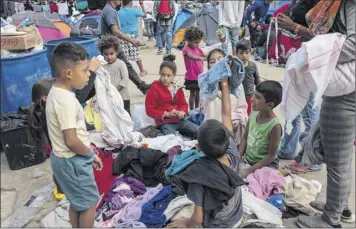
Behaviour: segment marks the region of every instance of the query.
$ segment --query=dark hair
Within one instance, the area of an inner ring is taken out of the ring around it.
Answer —
[[[251,49],[251,45],[250,41],[246,40],[242,40],[238,42],[236,46],[236,53],[238,50],[245,51],[250,51]]]
[[[200,40],[202,40],[204,36],[204,33],[199,27],[195,26],[191,26],[185,30],[184,36],[184,40],[190,42]]]
[[[122,0],[122,6],[125,6],[131,3],[133,0]]]
[[[212,50],[208,53],[207,60],[208,64],[210,61],[210,59],[213,54],[217,52],[220,53],[225,57],[226,55],[224,51],[221,50],[223,49],[217,48],[216,48]]]
[[[101,53],[103,53],[103,51],[107,49],[112,48],[118,53],[119,51],[120,46],[120,42],[118,38],[116,36],[110,35],[105,35],[107,36],[102,36],[100,40],[98,42],[98,47]]]
[[[206,156],[212,158],[217,159],[223,156],[226,152],[229,146],[230,140],[227,128],[220,122],[216,120],[207,120],[200,126],[198,132],[197,137],[199,146]]]
[[[168,54],[163,57],[163,61],[160,66],[160,70],[161,72],[164,67],[170,68],[173,72],[175,76],[177,72],[177,67],[174,61],[175,61],[176,57],[176,56],[172,54]]]
[[[32,105],[30,106],[28,120],[28,125],[30,136],[30,142],[31,142],[38,147],[42,147],[41,145],[43,136],[43,132],[44,132],[49,142],[49,137],[46,122],[45,114],[45,110],[46,102],[42,100],[43,97],[48,95],[50,90],[55,83],[56,79],[51,77],[52,78],[44,78],[39,80],[33,85],[32,90]]]
[[[60,77],[61,68],[62,69],[68,65],[72,65],[79,61],[81,61],[89,59],[89,56],[87,52],[83,46],[75,43],[65,42],[58,44],[54,50],[53,53],[51,61],[51,67],[54,73],[55,77]]]
[[[271,80],[267,80],[260,83],[256,86],[256,91],[260,93],[264,96],[266,104],[267,103],[273,102],[274,104],[274,108],[280,104],[282,99],[282,88],[281,84],[276,81]]]

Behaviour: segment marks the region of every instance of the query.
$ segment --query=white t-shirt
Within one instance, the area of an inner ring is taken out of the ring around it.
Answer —
[[[154,1],[150,0],[146,0],[148,1],[144,1],[144,4],[146,12],[153,12]],[[151,19],[152,17],[152,15],[147,13],[146,19]]]
[[[50,91],[46,103],[46,117],[49,135],[52,145],[53,152],[56,156],[60,157],[69,158],[77,155],[69,149],[66,145],[64,139],[63,131],[69,129],[76,129],[77,136],[79,140],[81,140],[84,145],[90,146],[90,142],[88,137],[88,133],[86,129],[85,116],[83,109],[81,105],[73,92],[62,89],[54,86]]]

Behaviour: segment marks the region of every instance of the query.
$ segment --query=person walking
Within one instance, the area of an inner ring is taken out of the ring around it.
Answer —
[[[224,54],[228,54],[228,47],[231,42],[233,53],[231,54],[236,55],[236,47],[237,43],[239,40],[240,30],[240,26],[242,22],[244,11],[245,2],[243,1],[221,1],[220,0],[218,10],[219,8],[219,27],[225,29],[226,40],[222,44],[222,50],[226,53]]]
[[[166,53],[167,54],[171,54],[172,43],[172,39],[173,33],[172,35],[173,20],[175,13],[175,8],[174,1],[172,0],[155,0],[153,8],[152,17],[153,20],[158,22],[157,23],[156,35],[158,50],[158,54],[162,54],[163,52],[163,41],[165,41]]]
[[[101,35],[105,35],[110,34],[117,36],[118,38],[126,41],[137,47],[144,45],[142,41],[133,38],[128,36],[120,30],[120,25],[119,21],[117,7],[121,5],[121,0],[108,0],[107,3],[102,12],[101,19]],[[130,79],[137,87],[143,94],[146,94],[150,86],[143,81],[138,75],[136,71],[134,70],[132,64],[128,60],[123,50],[122,51],[121,47],[118,53],[118,58],[123,61],[124,61],[127,67],[129,74]]]

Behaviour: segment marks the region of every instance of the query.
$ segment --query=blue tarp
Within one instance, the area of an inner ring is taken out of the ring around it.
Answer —
[[[173,28],[173,38],[177,32],[184,22],[190,17],[194,14],[193,12],[185,8],[181,8],[183,9],[180,9],[176,18]]]

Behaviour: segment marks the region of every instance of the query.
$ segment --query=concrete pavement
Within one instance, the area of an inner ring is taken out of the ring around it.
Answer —
[[[39,165],[15,171],[10,170],[6,160],[5,154],[1,152],[1,223],[5,220],[5,216],[9,215],[12,211],[22,206],[28,199],[31,193],[39,189],[52,182],[52,172],[49,160]],[[145,69],[148,71],[149,75],[143,78],[148,83],[158,79],[159,66],[162,60],[163,56],[156,56],[156,49],[147,49],[142,51],[142,58]],[[262,78],[267,79],[275,80],[282,83],[284,76],[284,69],[271,67],[258,63],[259,71]],[[53,199],[52,201],[44,205],[41,210],[25,227],[40,227],[40,220],[56,207],[57,201]],[[319,195],[317,199],[325,201],[326,193],[326,171],[324,166],[323,170],[313,173],[309,173],[301,176],[311,180],[317,180],[323,184],[322,192]],[[133,112],[133,106],[136,104],[142,104],[144,101],[144,97],[140,91],[130,82],[129,88],[132,107],[131,112]],[[181,52],[178,50],[172,50],[177,56],[176,62],[178,69],[177,79],[183,83],[185,71],[184,64]],[[352,170],[352,192],[350,196],[350,209],[355,213],[355,166],[353,166]],[[36,179],[32,177],[33,172],[37,168],[44,172],[42,176]],[[294,222],[294,219],[284,220],[285,227],[297,227]],[[355,228],[355,224],[344,224],[343,227],[348,227]],[[281,161],[281,166],[290,163],[289,161]],[[282,118],[278,108],[277,109],[277,115]],[[149,46],[155,46],[151,42]]]

